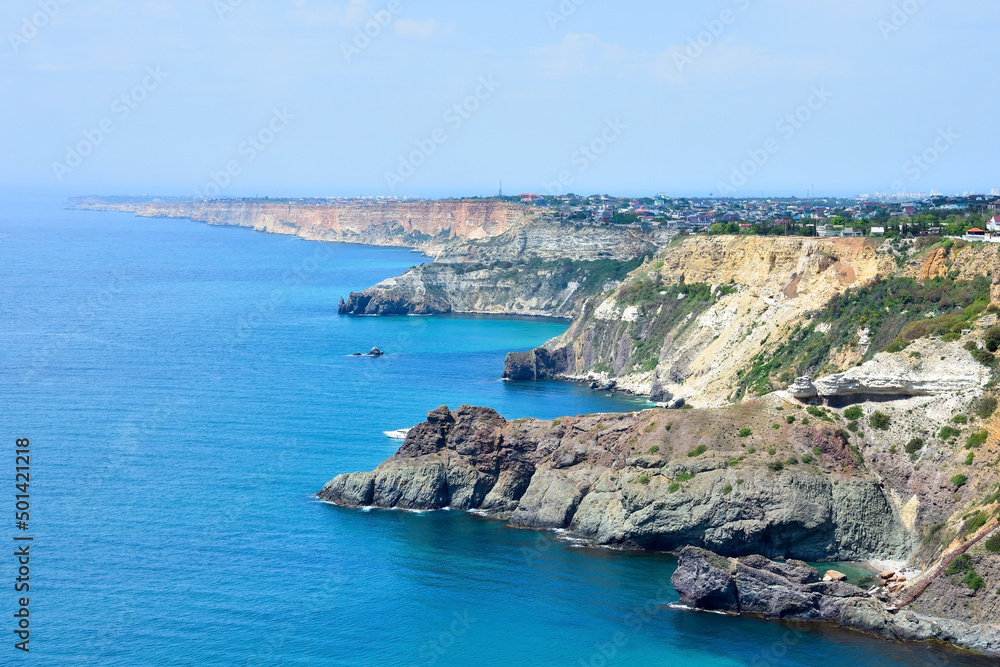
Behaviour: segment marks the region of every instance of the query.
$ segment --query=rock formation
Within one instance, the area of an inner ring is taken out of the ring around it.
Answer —
[[[841,581],[820,581],[818,572],[800,561],[776,562],[758,555],[731,559],[703,549],[688,547],[680,550],[678,566],[671,580],[680,595],[682,604],[701,610],[718,611],[786,621],[826,622],[869,633],[891,640],[935,640],[991,653],[1000,653],[1000,627],[988,624],[971,624],[953,619],[931,617],[908,610],[897,611],[888,598],[869,595],[865,590]]]
[[[372,472],[339,475],[322,490],[320,498],[349,507],[482,510],[523,528],[562,529],[602,545],[667,550],[693,543],[735,554],[763,553],[770,556],[820,559],[908,558],[919,536],[904,525],[898,507],[876,479],[864,471],[837,429],[822,425],[789,425],[781,431],[783,460],[819,451],[820,464],[768,465],[774,459],[763,451],[752,455],[737,435],[742,420],[764,431],[767,415],[753,416],[752,411],[646,411],[641,413],[570,418],[549,422],[530,420],[508,422],[490,409],[462,406],[452,413],[445,406],[428,414],[428,421],[413,428],[398,453]]]

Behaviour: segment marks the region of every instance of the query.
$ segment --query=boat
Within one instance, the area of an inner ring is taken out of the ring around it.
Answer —
[[[407,435],[411,429],[407,428],[408,429],[400,429],[392,431],[384,431],[384,435],[392,439],[398,439],[402,440],[406,438]]]

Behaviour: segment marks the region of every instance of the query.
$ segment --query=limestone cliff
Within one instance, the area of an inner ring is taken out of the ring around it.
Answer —
[[[752,395],[789,387],[800,376],[836,376],[827,385],[850,381],[850,376],[836,375],[871,360],[900,336],[921,336],[946,330],[949,316],[974,306],[981,315],[989,302],[993,276],[1000,275],[1000,257],[990,244],[939,243],[923,248],[862,239],[723,237],[694,237],[671,245],[630,274],[620,285],[585,302],[567,333],[544,346],[566,363],[552,368],[552,377],[613,379],[618,386],[665,403],[679,396],[696,405],[719,406]],[[508,377],[523,376],[517,354],[508,359]],[[943,387],[929,372],[911,382]],[[888,388],[905,380],[884,374],[876,379]],[[983,330],[973,318],[956,329]],[[930,324],[922,329],[913,324],[927,317]]]
[[[451,247],[468,241],[489,239],[513,230],[542,215],[536,208],[492,200],[450,200],[326,205],[270,202],[259,200],[212,200],[201,202],[112,201],[84,196],[70,201],[76,209],[130,212],[139,217],[184,218],[209,224],[247,227],[258,231],[299,236],[305,239],[419,248],[434,256],[446,254]]]

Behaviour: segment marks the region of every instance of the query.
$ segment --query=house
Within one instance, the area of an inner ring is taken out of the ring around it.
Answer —
[[[1000,231],[1000,216],[995,216],[988,221],[986,226],[988,231],[993,232]]]
[[[860,231],[856,231],[855,229],[851,228],[846,228],[841,231],[841,237],[859,237],[863,235]]]
[[[966,232],[965,236],[965,240],[974,241],[982,241],[986,240],[986,231],[981,229],[976,228],[972,228]]]
[[[870,235],[875,236],[883,236],[885,233],[885,227],[872,227],[870,230]]]

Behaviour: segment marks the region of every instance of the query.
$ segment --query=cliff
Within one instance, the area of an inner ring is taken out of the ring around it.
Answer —
[[[876,355],[894,344],[903,345],[928,334],[961,336],[964,330],[983,332],[977,321],[990,303],[994,276],[1000,276],[1000,257],[989,244],[965,244],[948,241],[920,247],[913,242],[898,244],[862,239],[823,239],[720,236],[690,238],[670,245],[608,292],[585,301],[567,334],[545,344],[545,351],[563,362],[550,368],[549,377],[586,378],[616,382],[618,386],[666,404],[677,397],[699,406],[717,406],[792,386],[797,377],[827,378],[825,387],[855,385],[854,393],[864,393],[882,383],[886,391],[899,384],[901,394],[918,393],[920,383],[951,392],[928,368],[905,377],[894,377],[890,368],[867,367],[871,374],[861,379],[853,367],[875,361]],[[534,355],[510,355],[506,377],[527,377]]]
[[[444,261],[412,268],[400,277],[392,278],[359,293],[352,293],[340,306],[340,314],[363,315],[423,315],[456,312],[571,317],[577,313],[584,301],[615,286],[640,264],[642,256],[650,256],[669,241],[669,235],[619,227],[578,227],[542,221],[532,221],[497,236],[452,246]]]
[[[565,531],[567,536],[605,547],[683,551],[675,583],[684,600],[695,607],[774,618],[832,622],[892,639],[933,639],[983,651],[1000,650],[1000,542],[984,541],[1000,524],[1000,422],[981,390],[856,404],[840,409],[807,405],[782,392],[716,409],[669,410],[508,421],[488,408],[439,408],[411,430],[399,452],[372,471],[338,475],[319,492],[320,499],[347,507],[473,510],[507,522],[511,527]],[[895,570],[871,590],[801,578],[800,567],[770,563],[769,558],[819,561],[858,560],[896,561]],[[714,553],[683,550],[691,545]]]
[[[541,215],[538,209],[492,200],[451,200],[330,205],[268,202],[260,200],[214,200],[199,202],[114,201],[91,197],[71,199],[72,206],[81,210],[102,210],[134,213],[137,217],[184,218],[209,224],[245,227],[264,232],[299,236],[309,240],[329,241],[418,248],[434,256],[446,254],[453,246],[469,241],[489,239],[513,230]]]
[[[933,641],[943,642],[994,655],[1000,654],[1000,616],[992,615],[988,622],[973,623],[949,617],[933,616],[896,608],[896,601],[881,587],[866,590],[842,581],[820,580],[818,572],[802,562],[775,562],[759,556],[729,559],[705,550],[688,547],[680,551],[678,567],[671,580],[681,597],[682,605],[695,609],[745,615],[788,622],[822,622],[873,634],[888,640]]]
[[[915,551],[920,537],[919,526],[903,517],[903,505],[858,459],[843,432],[824,422],[771,425],[782,405],[772,400],[720,410],[666,412],[658,409],[628,415],[598,415],[545,422],[532,420],[507,421],[489,409],[462,407],[452,413],[444,407],[429,413],[427,422],[412,429],[400,451],[373,472],[338,476],[320,492],[320,498],[351,507],[482,510],[522,528],[563,529],[600,545],[665,550],[698,544],[736,554],[764,553],[769,556],[826,559],[905,558]],[[740,437],[742,427],[762,435]]]

